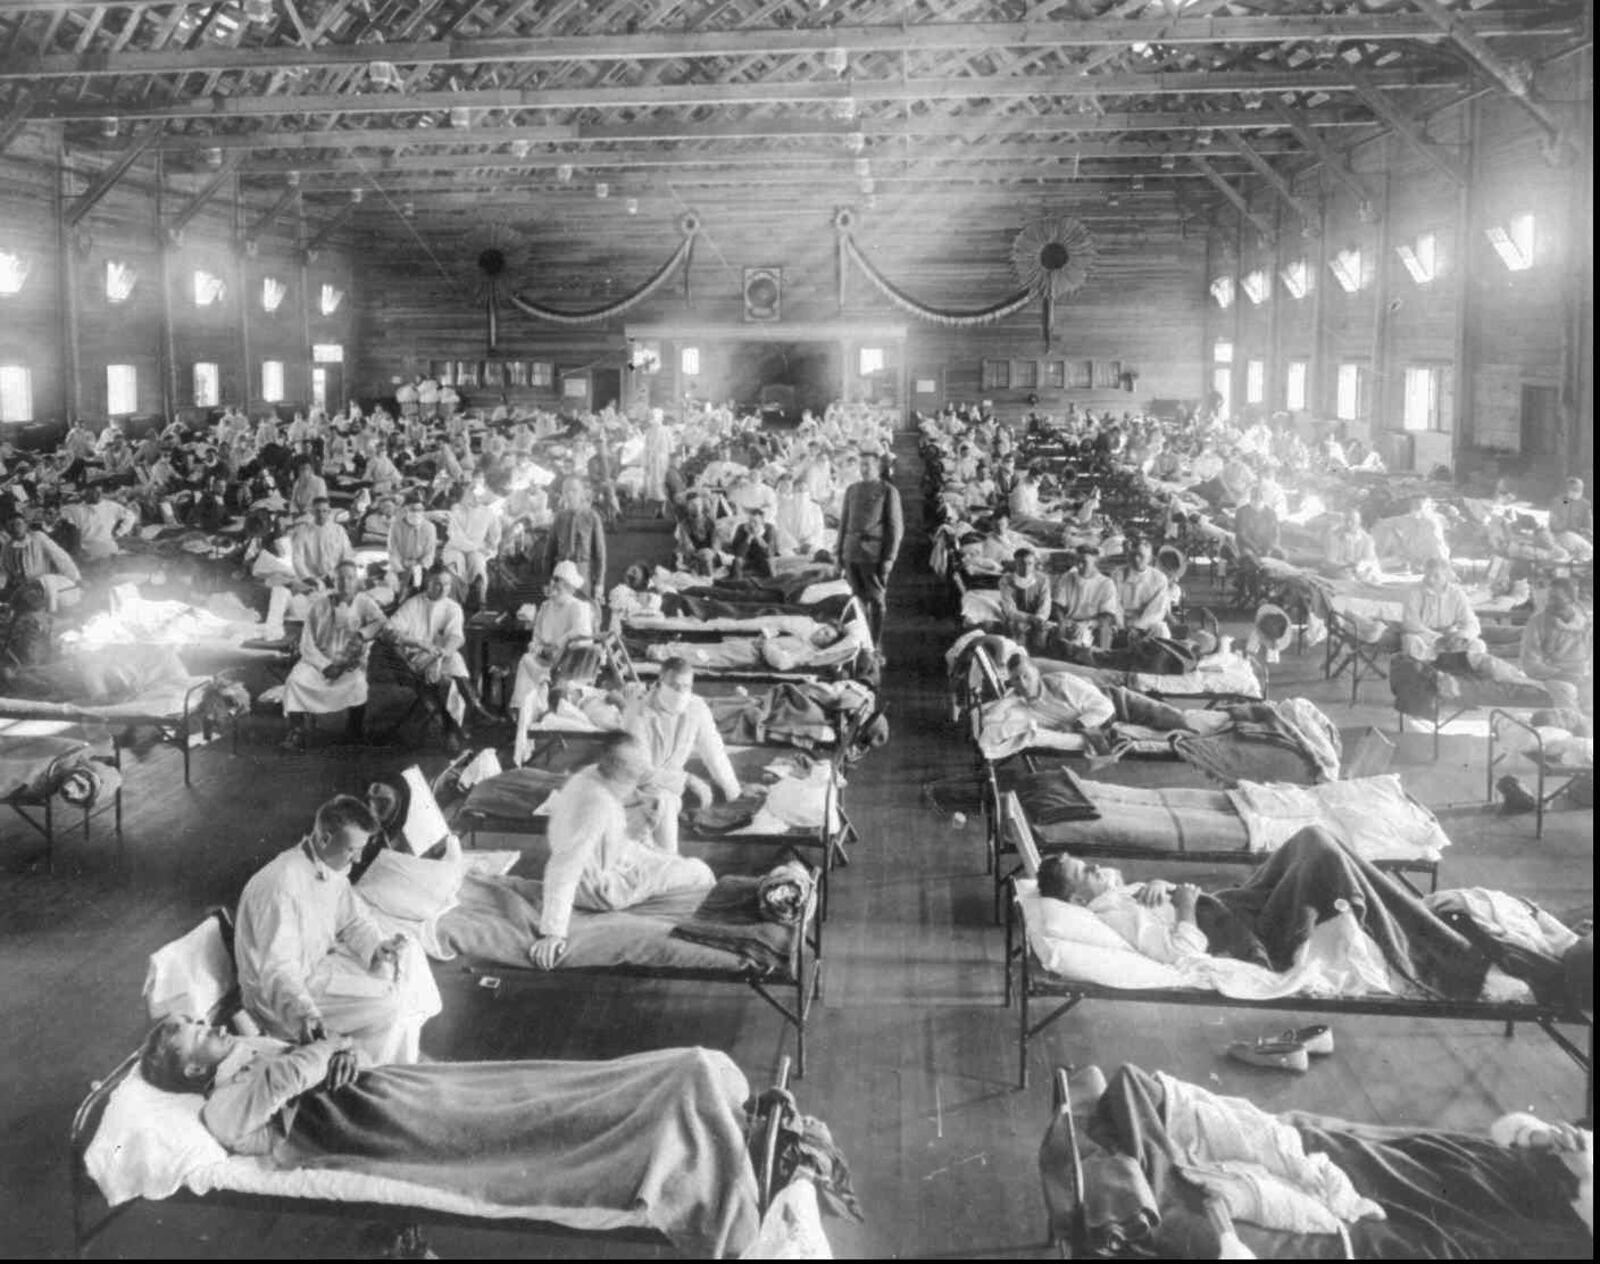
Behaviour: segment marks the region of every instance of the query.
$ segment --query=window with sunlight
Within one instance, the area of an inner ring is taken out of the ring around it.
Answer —
[[[1218,365],[1232,365],[1234,358],[1234,350],[1232,342],[1222,339],[1217,339],[1214,344],[1213,360]]]
[[[221,278],[203,269],[196,269],[193,274],[193,300],[198,307],[208,307],[220,302],[225,293],[227,283]]]
[[[220,368],[216,362],[197,362],[193,367],[193,386],[194,404],[198,407],[214,407],[220,405]]]
[[[1354,421],[1359,419],[1364,374],[1361,366],[1353,364],[1341,364],[1337,370],[1335,414],[1339,420]]]
[[[1310,292],[1312,281],[1312,272],[1306,259],[1301,259],[1290,262],[1279,272],[1285,288],[1293,299],[1298,300],[1303,299]]]
[[[266,402],[273,403],[282,402],[285,396],[285,383],[284,362],[277,360],[263,360],[261,367],[261,397]]]
[[[106,370],[107,394],[107,413],[114,416],[132,414],[138,410],[138,386],[136,366],[127,364],[110,364]]]
[[[1265,302],[1270,296],[1270,284],[1268,280],[1268,274],[1263,268],[1247,273],[1242,279],[1242,287],[1247,297],[1253,305],[1259,305]]]
[[[1441,373],[1437,367],[1407,367],[1404,373],[1403,426],[1406,431],[1427,431],[1440,429],[1440,393]]]
[[[1364,284],[1362,251],[1358,248],[1351,247],[1338,251],[1329,262],[1329,266],[1342,290],[1349,295],[1360,290]]]
[[[859,351],[859,376],[864,377],[883,372],[886,367],[885,349],[874,347],[862,347]]]
[[[34,419],[30,369],[21,365],[0,365],[0,422],[30,422]]]
[[[1491,227],[1486,231],[1491,244],[1507,269],[1514,272],[1526,271],[1533,266],[1535,246],[1535,220],[1532,214],[1525,213],[1514,216],[1504,224]]]
[[[1218,277],[1212,280],[1210,287],[1210,293],[1221,309],[1229,309],[1233,303],[1235,296],[1235,284],[1232,277]]]
[[[1291,411],[1304,411],[1307,407],[1308,377],[1308,363],[1304,361],[1289,361],[1286,367],[1285,384],[1285,407]]]
[[[683,376],[690,377],[697,377],[700,372],[700,355],[698,347],[683,347],[680,354],[680,369]]]
[[[1438,275],[1437,240],[1435,233],[1423,233],[1412,242],[1396,246],[1397,253],[1411,278],[1418,285],[1430,284]]]
[[[1250,404],[1259,404],[1265,401],[1265,361],[1253,359],[1246,363],[1246,402]]]

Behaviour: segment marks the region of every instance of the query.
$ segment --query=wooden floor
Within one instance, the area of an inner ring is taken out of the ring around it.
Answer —
[[[1496,1026],[1352,1018],[1336,1026],[1337,1052],[1301,1077],[1251,1071],[1222,1058],[1228,1041],[1288,1025],[1243,1014],[1182,1007],[1086,1005],[1037,1046],[1033,1089],[1013,1092],[1015,1012],[1000,1008],[1001,931],[992,923],[977,820],[958,825],[947,787],[929,787],[971,769],[946,710],[942,660],[954,623],[931,613],[925,539],[914,529],[892,589],[886,686],[894,738],[854,772],[845,803],[864,840],[836,884],[824,999],[813,1015],[810,1074],[797,1087],[803,1107],[828,1122],[851,1162],[867,1225],[828,1227],[839,1256],[1028,1257],[1045,1253],[1035,1158],[1047,1111],[1049,1063],[1139,1062],[1278,1109],[1301,1108],[1364,1120],[1480,1128],[1508,1108],[1572,1118],[1582,1110],[1582,1079],[1574,1066],[1535,1030],[1506,1039]],[[431,771],[443,762],[439,753],[323,747],[304,757],[281,755],[263,732],[234,758],[223,746],[196,754],[194,788],[184,789],[170,748],[131,768],[124,862],[105,829],[59,844],[55,876],[44,874],[35,845],[12,819],[0,827],[0,1255],[63,1256],[73,1249],[65,1145],[71,1112],[87,1086],[134,1046],[146,1027],[139,995],[147,954],[218,903],[231,903],[250,872],[299,836],[319,799],[415,758]],[[758,1084],[793,1046],[777,1016],[742,989],[663,984],[521,981],[494,998],[449,964],[436,966],[447,1008],[423,1037],[432,1057],[603,1058],[645,1048],[701,1043],[726,1049]],[[1482,740],[1452,737],[1436,766],[1424,739],[1402,737],[1397,763],[1417,797],[1449,809],[1445,885],[1504,886],[1562,912],[1593,903],[1591,812],[1559,812],[1536,843],[1530,818],[1500,819],[1482,808]],[[371,1251],[359,1225],[313,1215],[274,1216],[148,1205],[133,1208],[94,1245],[95,1256],[252,1257],[358,1256]],[[1319,650],[1275,668],[1274,693],[1313,696],[1343,726],[1395,726],[1382,681],[1363,687],[1371,706],[1348,708],[1347,685],[1321,682]],[[606,1256],[611,1251],[515,1233],[437,1230],[431,1240],[441,1255]],[[914,441],[905,435],[899,449],[908,523],[920,524]],[[1145,764],[1115,770],[1123,781],[1185,775]],[[1218,884],[1231,875],[1187,869],[1183,876]]]

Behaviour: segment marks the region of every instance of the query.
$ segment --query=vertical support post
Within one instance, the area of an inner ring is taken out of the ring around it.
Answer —
[[[311,276],[306,244],[306,225],[303,196],[294,200],[296,253],[299,260],[300,344],[302,366],[306,375],[306,394],[308,405],[312,397],[312,377],[314,370],[312,362],[311,303]],[[330,416],[342,409],[344,400],[328,399],[327,404]],[[341,390],[346,389],[348,384],[341,381]],[[353,361],[353,357],[347,357],[347,363]]]
[[[1269,418],[1275,409],[1275,402],[1283,397],[1286,370],[1282,358],[1282,322],[1280,317],[1281,295],[1279,274],[1286,261],[1286,253],[1283,243],[1286,231],[1298,240],[1297,225],[1286,221],[1285,204],[1281,199],[1275,199],[1274,213],[1276,230],[1270,243],[1271,257],[1267,272],[1268,296],[1267,314],[1268,320],[1268,354],[1264,387],[1264,407]]]
[[[237,295],[239,319],[239,351],[241,359],[241,381],[243,385],[243,400],[246,414],[252,394],[251,364],[252,356],[250,312],[251,308],[251,296],[247,289],[248,267],[242,251],[236,249],[230,253],[234,261],[234,289]],[[232,221],[231,240],[237,243],[243,237],[242,194],[240,177],[236,174],[233,180]]]
[[[163,415],[168,422],[172,420],[180,399],[171,296],[172,245],[170,236],[164,225],[165,197],[165,154],[158,149],[155,156],[155,229],[157,240],[157,261],[160,308],[160,345],[159,356]]]
[[[1329,280],[1329,258],[1327,198],[1322,196],[1319,200],[1319,220],[1317,237],[1315,271],[1312,287],[1311,341],[1309,357],[1307,402],[1313,416],[1332,416],[1334,411],[1328,400],[1326,364],[1326,293]]]
[[[1381,177],[1382,183],[1376,228],[1373,292],[1373,324],[1371,346],[1370,412],[1372,440],[1387,428],[1388,416],[1390,360],[1388,306],[1390,295],[1390,217],[1392,198],[1392,181],[1388,168],[1392,155],[1388,138],[1383,139],[1385,171]]]
[[[1234,294],[1232,306],[1232,360],[1230,366],[1230,419],[1237,419],[1246,403],[1246,367],[1248,358],[1243,342],[1243,309],[1246,301],[1241,282],[1241,275],[1244,268],[1246,220],[1242,214],[1235,217],[1235,245],[1233,270]]]
[[[1565,232],[1569,262],[1562,272],[1565,306],[1561,397],[1560,401],[1565,443],[1561,455],[1566,473],[1588,470],[1593,466],[1593,253],[1593,47],[1582,52],[1579,64],[1567,71],[1581,103],[1563,137],[1576,149],[1576,158],[1565,167],[1568,189]]]
[[[1475,98],[1463,107],[1462,123],[1466,152],[1462,157],[1470,177],[1457,191],[1454,251],[1459,264],[1454,346],[1456,377],[1452,418],[1452,462],[1458,466],[1462,450],[1471,444],[1475,429],[1475,373],[1477,354],[1474,326],[1477,292],[1485,248],[1473,236],[1479,213],[1480,147],[1481,105]]]
[[[67,224],[66,212],[72,201],[69,186],[70,179],[64,138],[57,137],[57,163],[56,202],[58,283],[61,299],[63,353],[61,359],[63,382],[62,396],[70,421],[78,419],[83,411],[81,374],[80,297],[78,288],[80,272],[78,265],[75,228]]]

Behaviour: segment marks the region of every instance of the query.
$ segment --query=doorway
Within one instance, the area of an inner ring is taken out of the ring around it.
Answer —
[[[1523,384],[1521,388],[1520,431],[1520,449],[1526,472],[1542,474],[1560,469],[1565,459],[1565,438],[1562,433],[1559,396],[1559,390],[1556,386]]]
[[[620,408],[626,403],[622,398],[622,374],[619,368],[598,368],[591,369],[590,395],[590,407],[597,412],[610,405]]]

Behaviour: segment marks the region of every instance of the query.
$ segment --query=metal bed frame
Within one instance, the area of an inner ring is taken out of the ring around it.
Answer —
[[[54,875],[54,850],[56,835],[55,779],[67,764],[79,761],[85,751],[63,752],[52,760],[46,775],[46,783],[52,786],[39,795],[17,794],[0,801],[0,806],[7,807],[45,839],[47,872]],[[120,779],[110,802],[95,806],[85,805],[79,810],[84,839],[90,838],[90,821],[110,811],[114,817],[114,832],[117,839],[120,859],[123,839],[123,783]],[[116,769],[120,775],[122,769],[121,746],[113,733],[109,738],[111,748],[109,756],[89,756],[92,760]]]
[[[1536,820],[1535,839],[1542,839],[1546,810],[1571,790],[1575,782],[1584,775],[1593,776],[1593,768],[1552,768],[1549,763],[1544,739],[1538,729],[1529,722],[1501,708],[1494,708],[1489,713],[1489,748],[1486,766],[1486,802],[1492,802],[1494,797],[1495,773],[1498,767],[1512,758],[1511,752],[1499,750],[1501,723],[1526,732],[1533,738],[1537,755],[1534,761],[1537,777],[1535,814]],[[1553,789],[1546,789],[1549,780],[1559,780],[1560,784]]]
[[[235,1207],[241,1210],[279,1214],[311,1213],[392,1224],[407,1232],[417,1232],[422,1224],[479,1229],[490,1227],[508,1231],[570,1238],[663,1245],[662,1234],[641,1228],[601,1231],[576,1229],[531,1218],[483,1218],[380,1203],[353,1202],[224,1191],[197,1194],[182,1188],[162,1203]],[[91,1211],[100,1194],[85,1164],[86,1151],[100,1123],[113,1091],[135,1071],[141,1054],[137,1050],[123,1059],[106,1078],[94,1081],[73,1115],[68,1139],[75,1254],[82,1259],[94,1240],[135,1203],[126,1203],[91,1219]],[[750,1145],[759,1194],[759,1209],[764,1216],[776,1192],[776,1162],[781,1134],[798,1117],[788,1093],[790,1061],[786,1055],[780,1063],[774,1090],[758,1096],[760,1114],[751,1122]],[[231,921],[223,909],[213,913],[223,925],[231,946]]]

